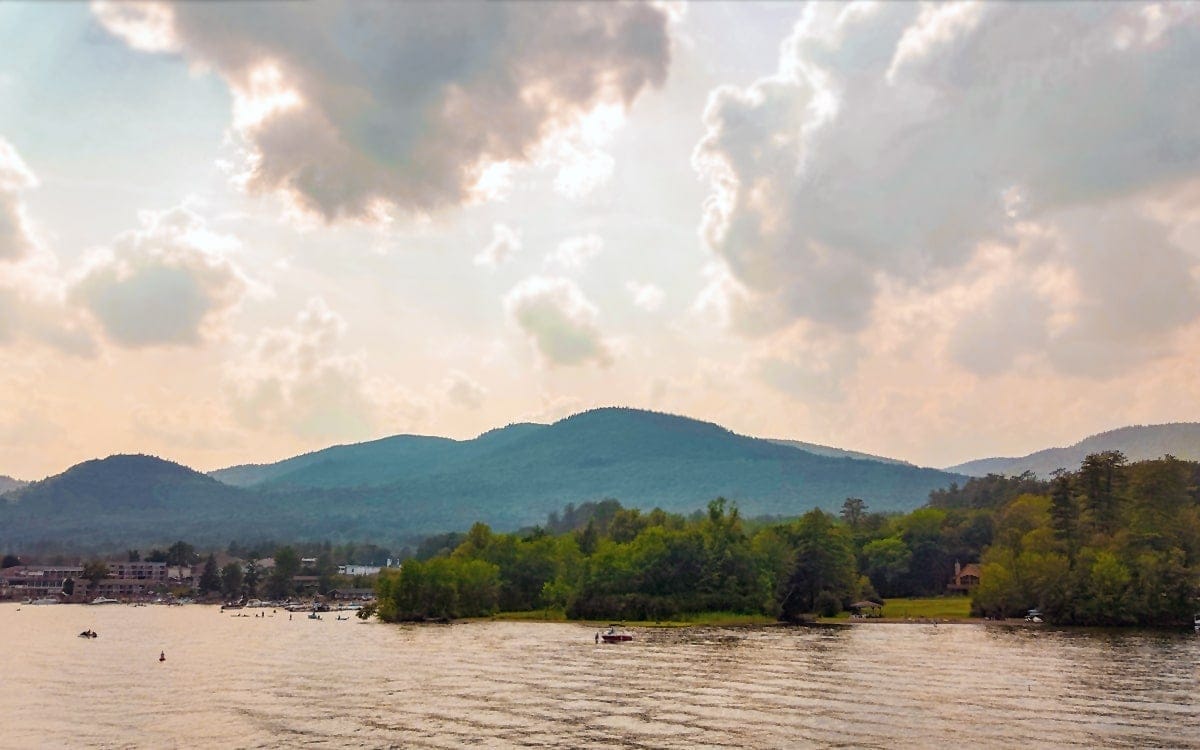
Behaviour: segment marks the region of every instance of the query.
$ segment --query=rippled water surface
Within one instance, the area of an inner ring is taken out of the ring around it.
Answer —
[[[401,626],[297,617],[234,618],[214,607],[42,606],[0,604],[0,747],[412,747],[515,746],[692,748],[698,747],[1111,746],[1200,748],[1200,638],[1190,633],[1057,631],[1051,629],[974,625],[865,624],[851,627],[731,629],[637,629],[634,643],[596,646],[593,628],[578,624],[495,623]],[[76,637],[88,627],[101,634],[95,641]]]

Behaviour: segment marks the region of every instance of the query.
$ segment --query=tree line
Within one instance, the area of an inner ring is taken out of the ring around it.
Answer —
[[[972,604],[976,613],[990,616],[1011,616],[1036,607],[1053,623],[1097,625],[1173,625],[1191,621],[1200,593],[1200,464],[1170,457],[1131,463],[1117,450],[1087,456],[1076,472],[1059,472],[1042,492],[1023,493],[998,510],[995,541],[983,555],[981,583]]]
[[[482,616],[501,611],[562,610],[568,618],[661,620],[687,614],[723,611],[797,620],[812,614],[833,615],[857,600],[944,594],[958,563],[982,562],[982,583],[974,593],[973,610],[980,615],[1013,616],[1037,607],[1056,622],[1084,624],[1172,624],[1191,619],[1200,578],[1200,465],[1171,458],[1128,464],[1118,452],[1089,456],[1077,472],[1061,472],[1050,482],[1028,473],[1013,477],[993,475],[935,491],[925,506],[906,514],[872,512],[861,498],[847,498],[837,516],[815,509],[796,519],[743,519],[736,506],[719,497],[691,516],[623,507],[614,499],[568,507],[550,516],[545,525],[511,534],[497,533],[479,522],[467,532],[431,536],[399,570],[384,571],[377,582],[378,614],[386,621]]]

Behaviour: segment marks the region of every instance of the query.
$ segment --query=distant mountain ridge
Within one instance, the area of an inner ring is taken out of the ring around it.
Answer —
[[[903,460],[829,446],[793,440],[779,439],[771,439],[771,442],[785,445],[822,456],[861,459],[901,465],[914,466],[911,462]]]
[[[962,475],[879,460],[821,455],[777,442],[738,435],[718,425],[669,414],[610,407],[581,413],[549,425],[513,424],[465,441],[410,435],[324,449],[271,464],[237,466],[204,475],[177,464],[150,457],[117,456],[85,463],[6,495],[0,502],[0,546],[51,538],[86,538],[114,544],[187,539],[198,544],[251,538],[356,540],[388,542],[436,532],[465,529],[478,520],[504,531],[538,523],[567,504],[612,497],[628,506],[691,513],[718,495],[737,502],[745,515],[798,515],[816,506],[836,511],[847,496],[862,497],[873,510],[908,510],[924,504],[931,490],[966,480]]]
[[[984,477],[989,473],[1015,475],[1030,471],[1042,478],[1048,478],[1057,468],[1076,469],[1087,455],[1112,450],[1120,450],[1131,461],[1155,459],[1169,454],[1181,459],[1200,460],[1200,423],[1185,422],[1154,425],[1138,425],[1123,427],[1090,436],[1070,446],[1046,449],[1021,457],[1000,457],[979,459],[948,467],[946,471]]]
[[[12,490],[25,486],[27,482],[4,475],[0,475],[0,496]]]

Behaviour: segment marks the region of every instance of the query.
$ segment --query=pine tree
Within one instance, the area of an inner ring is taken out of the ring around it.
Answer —
[[[204,568],[199,581],[199,589],[202,594],[219,591],[221,587],[221,580],[214,555],[210,554],[205,563]]]

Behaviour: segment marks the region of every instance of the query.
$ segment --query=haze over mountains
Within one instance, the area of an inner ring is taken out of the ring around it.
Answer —
[[[1200,423],[1170,423],[1168,424],[1124,427],[1090,436],[1070,446],[1041,450],[1022,457],[1001,457],[978,459],[947,468],[946,471],[975,476],[984,476],[990,473],[1016,475],[1030,471],[1042,478],[1049,478],[1056,469],[1076,470],[1087,455],[1112,450],[1119,450],[1131,461],[1155,459],[1169,454],[1184,460],[1200,460]]]
[[[550,425],[513,424],[465,441],[405,434],[361,444],[337,446],[272,464],[231,467],[206,476],[177,464],[146,456],[119,456],[83,463],[57,476],[8,493],[0,507],[0,544],[11,545],[55,537],[109,544],[188,539],[198,543],[262,537],[391,541],[466,527],[479,520],[504,530],[535,524],[566,504],[612,497],[629,506],[691,513],[719,495],[737,501],[745,515],[797,515],[815,506],[836,510],[847,496],[860,496],[875,510],[908,510],[925,502],[931,490],[965,479],[960,475],[893,462],[817,454],[778,442],[737,435],[719,426],[682,417],[628,409],[609,408],[585,412]]]
[[[835,511],[847,496],[862,497],[872,510],[908,511],[925,503],[930,491],[988,472],[1018,474],[1027,469],[1046,477],[1056,467],[1076,468],[1086,454],[1116,448],[1135,460],[1169,454],[1200,461],[1200,423],[1126,428],[1096,435],[1070,447],[1042,451],[1026,457],[982,459],[943,471],[876,456],[806,443],[741,436],[717,425],[672,415],[608,407],[578,414],[550,425],[523,423],[492,430],[468,441],[406,434],[358,444],[336,446],[269,464],[235,466],[205,474],[156,457],[123,455],[84,462],[45,480],[28,484],[9,479],[0,486],[0,548],[13,548],[46,540],[99,547],[169,542],[181,538],[200,544],[223,544],[233,539],[317,539],[397,542],[447,530],[463,530],[479,520],[505,531],[536,524],[567,504],[612,497],[631,507],[692,513],[718,495],[736,501],[744,514],[796,516],[816,506]]]

